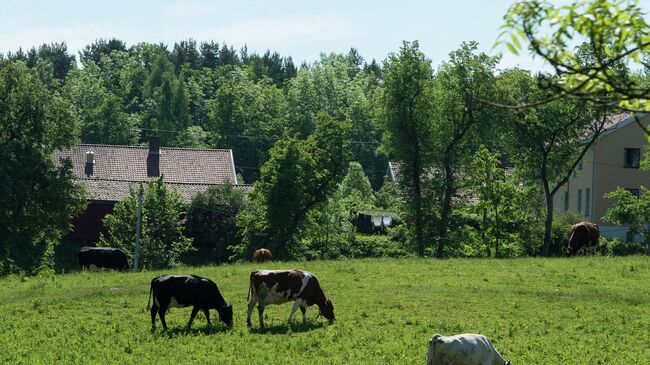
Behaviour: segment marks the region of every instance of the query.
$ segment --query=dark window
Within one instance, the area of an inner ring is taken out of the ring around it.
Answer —
[[[569,192],[567,191],[565,191],[564,196],[564,210],[567,211],[568,211],[569,207]]]
[[[639,168],[640,164],[640,148],[625,148],[624,151],[624,167],[627,168]]]
[[[577,211],[578,213],[582,213],[582,189],[578,189],[577,194]]]
[[[588,217],[589,217],[590,213],[591,204],[590,189],[591,188],[587,188],[585,192],[585,216]]]
[[[625,189],[627,190],[634,196],[638,198],[640,194],[640,193],[639,189],[629,188]]]

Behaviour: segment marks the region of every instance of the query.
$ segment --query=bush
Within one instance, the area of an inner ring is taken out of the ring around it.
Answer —
[[[141,251],[140,262],[142,267],[153,268],[161,268],[175,266],[179,261],[180,255],[192,249],[192,241],[183,235],[183,226],[186,206],[177,190],[166,188],[162,177],[154,181],[149,181],[143,195],[141,238]],[[116,204],[114,212],[104,217],[104,223],[109,234],[107,239],[102,233],[100,239],[100,244],[122,249],[130,259],[132,265],[134,256],[138,200],[136,191],[132,189],[129,196],[124,200]]]
[[[604,255],[613,256],[643,255],[646,253],[646,247],[644,243],[638,242],[625,242],[616,238],[612,238],[600,237],[600,250]]]
[[[227,252],[229,247],[238,243],[238,230],[236,225],[237,217],[244,204],[245,195],[243,191],[233,189],[232,185],[229,184],[211,188],[204,192],[197,195],[193,200],[187,212],[186,225],[186,233],[194,239],[194,244],[198,251],[196,257],[200,263],[212,262],[219,263],[228,260]]]

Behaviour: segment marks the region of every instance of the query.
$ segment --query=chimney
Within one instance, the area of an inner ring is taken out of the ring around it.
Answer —
[[[94,166],[95,162],[94,157],[94,152],[92,151],[88,151],[87,150],[86,155],[85,174],[89,177],[93,175],[94,171]]]
[[[156,177],[160,176],[160,137],[155,136],[151,136],[149,140],[149,148],[147,160],[147,177]]]

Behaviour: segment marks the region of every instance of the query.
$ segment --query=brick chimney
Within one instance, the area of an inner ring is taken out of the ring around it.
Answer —
[[[147,160],[147,177],[156,177],[160,176],[160,137],[155,136],[151,136],[149,140],[149,148]]]
[[[95,162],[94,157],[94,152],[92,151],[88,151],[87,150],[86,155],[85,174],[89,177],[93,175],[94,171],[94,166]]]

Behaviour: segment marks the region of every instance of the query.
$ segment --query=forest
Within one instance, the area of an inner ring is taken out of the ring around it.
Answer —
[[[405,41],[383,60],[367,60],[354,47],[346,53],[322,53],[318,61],[296,65],[291,57],[270,50],[260,54],[211,41],[180,40],[173,44],[129,43],[113,38],[95,40],[75,56],[64,42],[0,53],[0,174],[4,182],[0,188],[0,229],[2,258],[0,273],[50,267],[72,218],[84,210],[85,192],[72,180],[69,163],[57,168],[51,157],[52,151],[79,143],[127,145],[145,145],[151,136],[161,136],[162,146],[232,149],[239,181],[255,186],[247,196],[228,186],[199,195],[190,205],[180,201],[164,187],[164,180],[147,184],[152,196],[144,214],[154,216],[172,204],[169,223],[144,230],[152,236],[166,237],[167,241],[145,240],[175,254],[149,258],[151,267],[173,266],[195,250],[212,262],[245,259],[259,245],[269,246],[280,259],[306,259],[373,256],[506,257],[558,255],[570,225],[582,217],[554,213],[553,198],[605,128],[608,118],[623,111],[645,111],[650,80],[647,27],[638,7],[611,7],[601,1],[577,2],[573,13],[558,16],[562,28],[542,39],[536,27],[557,9],[516,2],[504,18],[504,35],[496,42],[514,53],[529,51],[553,65],[551,73],[499,67],[500,56],[481,52],[476,41],[463,42],[444,59],[430,60],[420,49],[418,41]],[[100,242],[132,251],[134,192],[104,221],[110,233]],[[399,223],[378,235],[359,234],[353,222],[363,211],[392,216]],[[625,243],[605,240],[604,252],[643,252],[643,247],[627,247]],[[612,16],[629,17],[627,33],[613,32],[615,24],[602,20]],[[570,51],[557,52],[566,46],[565,33],[572,31],[585,38]],[[200,223],[219,218],[223,234],[216,235]],[[396,182],[388,178],[389,161],[399,168]],[[584,15],[598,15],[586,26]]]

